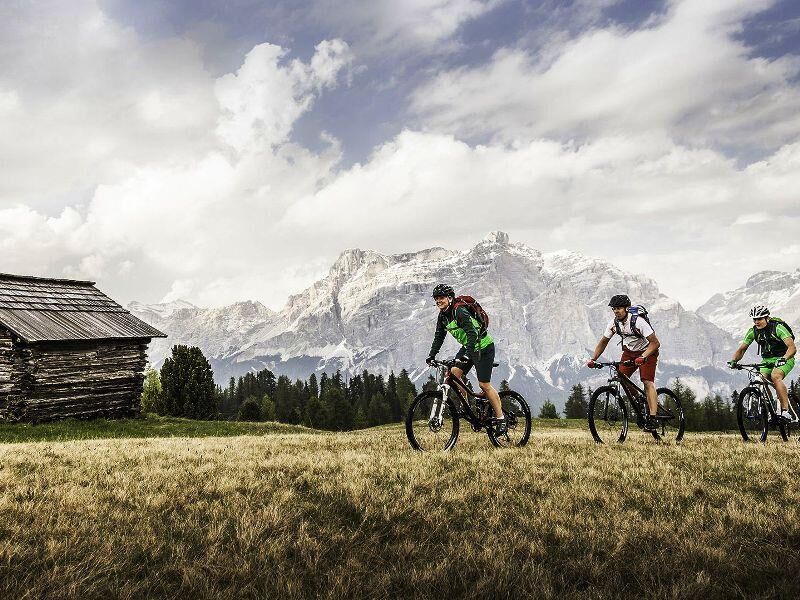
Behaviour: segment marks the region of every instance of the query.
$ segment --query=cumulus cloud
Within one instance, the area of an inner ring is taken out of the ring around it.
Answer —
[[[322,275],[342,248],[360,246],[391,252],[434,246],[468,247],[490,230],[505,229],[516,239],[546,250],[567,248],[602,257],[655,278],[666,291],[692,306],[761,268],[792,268],[775,264],[775,239],[790,239],[800,222],[800,145],[795,128],[793,62],[786,58],[769,62],[752,58],[734,36],[742,19],[767,3],[723,1],[714,4],[683,0],[641,30],[594,29],[538,58],[516,49],[498,53],[487,66],[445,72],[417,93],[415,104],[426,128],[405,131],[380,145],[364,163],[342,169],[339,142],[323,133],[324,147],[313,151],[290,142],[293,127],[324,93],[348,79],[353,48],[340,39],[323,40],[306,60],[291,59],[286,49],[267,42],[254,46],[231,72],[215,78],[206,71],[192,43],[175,39],[147,40],[105,18],[93,2],[77,2],[67,11],[54,2],[51,24],[62,22],[66,35],[47,37],[42,19],[0,25],[0,123],[9,133],[0,152],[6,177],[0,179],[0,245],[4,270],[97,279],[120,300],[187,299],[204,306],[251,298],[278,307],[291,294]],[[421,44],[446,41],[464,21],[492,8],[495,3],[466,0],[429,0],[412,3],[371,3],[362,23],[385,23],[373,32],[386,46],[415,39]],[[733,139],[749,147],[748,133],[758,129],[772,146],[763,159],[743,167],[714,144]],[[20,29],[43,45],[25,55]],[[355,11],[355,3],[344,3],[341,15]],[[488,135],[489,142],[477,144],[469,138]]]
[[[767,7],[772,0],[722,0],[718,2],[680,0],[673,2],[667,14],[642,29],[593,28],[540,55],[517,49],[499,50],[488,64],[445,71],[416,91],[411,104],[426,126],[470,138],[487,135],[504,142],[549,137],[560,139],[590,139],[594,137],[649,131],[666,131],[683,142],[695,145],[742,145],[773,151],[800,134],[800,88],[791,82],[800,70],[797,57],[785,57],[770,61],[750,56],[750,51],[737,36],[743,19]]]
[[[275,68],[284,58],[287,51],[275,45],[264,43],[253,48],[236,74],[228,74],[216,80],[215,91],[222,109],[222,114],[217,127],[217,135],[237,151],[254,150],[260,148],[270,148],[286,142],[295,122],[311,105],[317,93],[326,87],[335,86],[340,70],[350,62],[351,58],[348,45],[341,40],[325,41],[317,45],[316,51],[309,64],[294,60],[283,68]]]

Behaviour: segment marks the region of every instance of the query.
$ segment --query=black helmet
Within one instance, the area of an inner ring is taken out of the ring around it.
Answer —
[[[623,294],[614,295],[609,302],[608,306],[613,308],[620,307],[630,307],[632,303],[628,296]]]
[[[444,296],[451,297],[455,297],[455,293],[452,287],[446,284],[439,284],[434,287],[432,293],[432,297],[439,297]]]

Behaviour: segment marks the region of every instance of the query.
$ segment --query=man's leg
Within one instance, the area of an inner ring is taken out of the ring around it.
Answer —
[[[486,396],[495,413],[495,417],[499,419],[503,418],[501,401],[498,393],[491,383],[491,376],[495,355],[494,345],[492,343],[482,351],[480,361],[475,365],[476,371],[476,375],[481,389]]]
[[[648,406],[648,411],[651,416],[657,415],[657,393],[656,388],[653,381],[642,381],[644,388],[647,402]]]
[[[782,410],[784,411],[788,410],[789,404],[787,388],[783,380],[785,376],[784,372],[778,368],[774,368],[771,374],[771,379],[775,386]]]
[[[501,401],[498,393],[490,382],[478,382],[481,389],[485,394],[489,402],[492,407],[497,418],[502,418],[503,416]]]

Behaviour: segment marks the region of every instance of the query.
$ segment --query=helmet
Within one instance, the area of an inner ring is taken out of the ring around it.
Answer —
[[[455,293],[452,287],[446,284],[439,284],[434,287],[432,294],[433,298],[442,296],[455,297]]]
[[[609,302],[608,306],[613,308],[620,307],[630,307],[632,303],[628,296],[623,294],[614,295]]]
[[[763,318],[768,317],[770,313],[769,309],[765,306],[761,305],[756,305],[751,309],[749,314],[751,318]]]

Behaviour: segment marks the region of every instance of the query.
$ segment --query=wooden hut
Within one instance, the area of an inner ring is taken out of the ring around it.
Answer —
[[[142,321],[94,287],[94,282],[0,274],[0,421],[42,421],[66,418],[119,417],[134,416],[139,413],[147,346],[152,338],[166,335]]]

